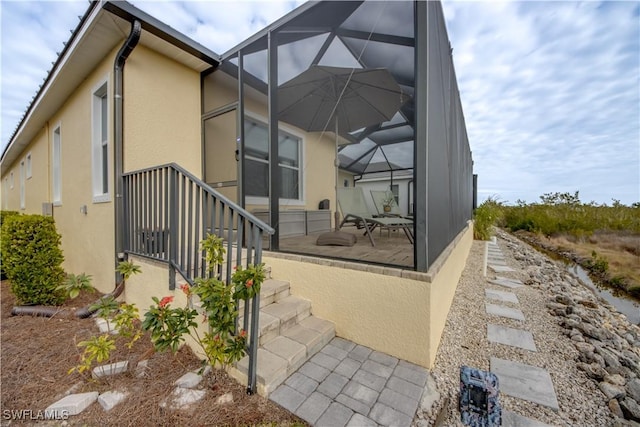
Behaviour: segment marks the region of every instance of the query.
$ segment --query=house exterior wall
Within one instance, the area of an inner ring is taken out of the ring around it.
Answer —
[[[2,172],[3,191],[2,200],[2,209],[12,210],[27,214],[42,214],[42,203],[49,201],[49,171],[48,167],[49,159],[49,155],[47,142],[48,128],[44,127],[21,154],[19,158]],[[21,181],[20,172],[21,162],[24,162],[26,169],[27,157],[30,154],[31,160],[31,177],[27,177],[25,168],[25,208],[21,209],[20,203]],[[13,174],[13,188],[10,187],[10,178],[12,172]],[[6,189],[6,194],[5,192],[4,178],[8,178]]]
[[[13,171],[15,185],[2,196],[8,198],[6,208],[27,213],[42,213],[42,202],[52,202],[52,185],[51,164],[54,129],[61,126],[62,202],[52,208],[57,230],[62,236],[62,248],[65,258],[63,266],[67,272],[77,274],[83,272],[91,275],[93,285],[102,292],[110,292],[114,286],[114,247],[113,100],[113,65],[119,46],[111,51],[79,86],[11,166],[3,171],[3,179]],[[124,144],[125,172],[171,162],[179,164],[198,176],[201,172],[200,99],[200,74],[141,45],[133,51],[126,64],[124,74]],[[108,146],[110,194],[108,202],[93,202],[92,171],[92,98],[95,91],[106,79],[108,86]],[[33,176],[25,181],[26,209],[20,211],[20,163],[24,158],[31,152]]]
[[[391,182],[388,178],[378,178],[369,180],[363,179],[356,181],[355,186],[363,188],[365,199],[369,208],[370,212],[377,212],[375,205],[373,202],[370,191],[372,190],[377,191],[385,191],[389,189]],[[398,205],[403,215],[408,215],[409,211],[408,205],[409,195],[408,183],[411,179],[411,177],[394,178],[393,183],[398,186]]]
[[[329,198],[332,210],[336,205],[334,185],[335,178],[334,171],[335,147],[335,141],[333,133],[322,134],[318,132],[309,133],[282,122],[279,128],[303,139],[302,160],[303,175],[302,180],[303,200],[299,202],[282,200],[281,205],[281,210],[317,210],[319,202]],[[204,93],[204,115],[237,101],[237,80],[221,71],[217,71],[205,78]],[[266,97],[253,89],[247,88],[245,92],[245,114],[267,124],[268,118]],[[268,204],[251,203],[251,197],[246,204],[247,210],[251,211],[268,209]],[[226,193],[222,193],[232,197],[233,193]],[[231,192],[237,191],[232,187]]]
[[[186,67],[141,45],[134,49],[125,66],[124,73],[124,172],[175,162],[198,177],[202,175],[200,104],[200,73]]]
[[[9,209],[29,213],[42,213],[42,202],[52,202],[52,189],[51,164],[53,132],[58,125],[61,131],[61,180],[62,188],[61,203],[53,207],[53,214],[57,230],[62,236],[62,248],[65,259],[63,266],[66,272],[78,274],[83,272],[92,276],[92,283],[100,292],[110,292],[114,286],[113,184],[110,188],[110,201],[97,203],[93,201],[92,164],[92,98],[97,86],[106,80],[110,91],[113,86],[111,69],[117,49],[114,49],[77,88],[56,113],[50,119],[7,172],[14,171],[15,187],[9,191]],[[19,171],[20,163],[30,151],[32,156],[32,178],[26,180],[26,210],[20,211],[20,194]],[[113,151],[112,114],[110,110],[108,117],[108,154],[111,159]],[[110,161],[109,182],[113,182],[112,165]],[[113,97],[109,94],[109,108]],[[86,206],[86,215],[82,208]]]
[[[272,278],[290,281],[292,294],[312,300],[313,315],[332,321],[336,324],[336,334],[341,337],[429,368],[434,364],[440,339],[456,288],[470,250],[473,234],[472,226],[468,225],[457,237],[426,274],[371,265],[325,260],[320,261],[309,257],[270,253],[264,253],[263,261],[272,268]]]

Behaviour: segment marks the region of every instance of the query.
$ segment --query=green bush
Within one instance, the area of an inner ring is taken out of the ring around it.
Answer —
[[[20,215],[6,217],[2,226],[2,239],[0,246],[4,271],[11,282],[11,289],[20,304],[34,304],[57,305],[63,302],[65,298],[64,293],[57,288],[65,281],[65,274],[61,266],[64,258],[60,247],[61,237],[56,230],[53,218],[39,215]]]
[[[4,223],[5,219],[11,216],[15,216],[20,215],[20,213],[16,211],[7,211],[3,210],[1,211],[0,212],[0,226]]]
[[[474,212],[474,239],[481,240],[489,240],[492,233],[492,227],[498,223],[502,218],[502,204],[495,199],[490,197],[482,203]]]
[[[518,201],[516,206],[503,206],[504,226],[513,231],[524,230],[549,236],[560,235],[570,235],[583,240],[599,230],[608,231],[625,231],[635,233],[640,233],[640,205],[625,206],[615,199],[610,207],[606,204],[598,205],[594,202],[588,203],[582,203],[579,198],[579,192],[572,193],[548,193],[540,196],[541,202],[528,204]]]

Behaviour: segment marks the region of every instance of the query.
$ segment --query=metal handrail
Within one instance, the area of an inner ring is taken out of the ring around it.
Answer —
[[[229,285],[234,267],[261,263],[263,235],[275,233],[274,229],[175,163],[138,170],[123,174],[124,185],[123,198],[125,215],[124,234],[125,252],[169,264],[169,289],[175,289],[176,271],[192,286],[196,277],[205,277],[209,272],[199,244],[209,234],[215,234],[224,239],[226,254],[223,264],[218,266],[217,275]],[[259,313],[259,293],[253,298],[244,304],[244,326],[248,325],[249,343],[247,349],[249,356],[248,393],[256,392],[256,373]]]

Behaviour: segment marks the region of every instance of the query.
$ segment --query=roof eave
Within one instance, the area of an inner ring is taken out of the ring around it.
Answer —
[[[75,49],[82,40],[85,33],[99,18],[101,11],[104,10],[126,21],[140,20],[144,30],[191,55],[209,65],[214,69],[220,65],[221,61],[220,56],[153,17],[124,1],[117,1],[101,0],[91,2],[89,7],[72,33],[70,38],[54,63],[45,80],[32,100],[0,157],[0,169],[14,162],[22,151],[31,142],[22,140],[21,136],[27,126],[35,111],[43,100],[65,63],[73,53]]]

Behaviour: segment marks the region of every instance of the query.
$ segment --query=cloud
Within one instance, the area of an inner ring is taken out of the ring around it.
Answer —
[[[628,203],[640,200],[640,99],[639,95],[640,57],[640,33],[637,4],[621,2],[543,2],[465,3],[446,1],[444,6],[469,137],[474,156],[475,170],[479,175],[479,194],[486,194],[488,188],[514,202],[517,198],[533,201],[546,191],[580,191],[583,199],[604,202],[616,197]]]
[[[508,200],[524,199],[532,202],[545,192],[579,190],[583,199],[607,202],[614,197],[628,204],[640,200],[640,7],[636,2],[613,1],[597,2],[544,1],[534,2],[466,2],[443,0],[443,4],[474,163],[475,172],[479,174],[479,194],[499,194]],[[62,47],[88,6],[86,1],[42,2],[1,1],[0,5],[1,25],[1,100],[2,104],[1,143],[5,145]],[[200,1],[177,2],[160,1],[133,1],[134,5],[221,55],[298,5],[300,1],[228,2]],[[293,53],[286,59],[293,64],[300,59]]]

